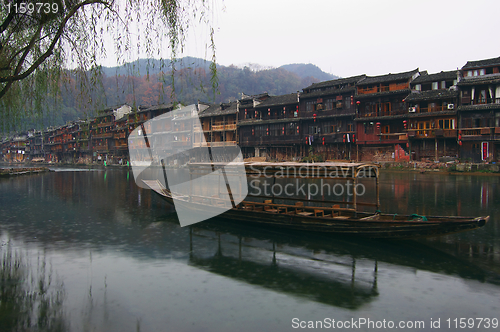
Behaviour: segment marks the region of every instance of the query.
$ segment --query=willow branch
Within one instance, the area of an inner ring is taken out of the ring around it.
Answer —
[[[34,72],[49,56],[51,56],[56,45],[60,38],[69,19],[75,15],[78,10],[82,7],[86,5],[99,3],[109,7],[109,3],[101,0],[88,0],[78,4],[70,10],[70,11],[61,22],[52,42],[44,54],[39,57],[28,69],[21,74],[17,73],[11,76],[8,76],[4,78],[0,78],[0,83],[8,83],[24,79]],[[0,99],[2,96],[1,91],[0,93]]]

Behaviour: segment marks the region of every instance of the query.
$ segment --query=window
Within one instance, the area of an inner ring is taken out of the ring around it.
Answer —
[[[345,109],[349,109],[351,104],[350,98],[345,98],[344,101],[344,107]]]
[[[421,91],[421,84],[416,84],[415,86],[415,90],[420,91]]]
[[[332,99],[327,99],[325,103],[325,109],[328,110],[332,110],[334,107],[334,100]]]
[[[437,90],[438,88],[438,82],[432,82],[432,90]]]
[[[306,104],[306,110],[307,112],[311,112],[315,110],[314,109],[315,101],[307,101]]]

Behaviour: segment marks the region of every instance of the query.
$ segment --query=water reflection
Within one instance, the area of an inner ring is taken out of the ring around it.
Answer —
[[[498,312],[500,287],[500,253],[499,226],[496,217],[500,206],[498,178],[441,177],[432,175],[385,174],[381,180],[382,205],[386,211],[395,213],[492,215],[490,223],[477,231],[421,241],[386,241],[313,234],[246,225],[217,219],[181,229],[171,207],[157,198],[151,191],[137,188],[127,171],[57,172],[0,181],[0,229],[5,243],[12,242],[10,253],[25,253],[20,261],[15,254],[4,256],[8,249],[2,249],[3,261],[13,261],[6,266],[25,266],[20,270],[8,270],[13,281],[18,273],[16,288],[5,295],[14,299],[21,289],[26,295],[46,288],[47,319],[41,321],[40,329],[82,331],[164,330],[167,325],[173,330],[198,331],[268,330],[289,330],[291,318],[303,312],[311,313],[309,319],[337,316],[347,319],[354,316],[394,319],[438,317],[431,303],[442,301],[455,316],[469,314],[468,307],[473,305],[478,314],[492,316]],[[17,323],[30,319],[30,327],[38,324],[42,298],[38,296],[32,304],[20,299],[23,310],[5,311],[8,330],[19,330]],[[40,289],[37,279],[30,276],[45,276]],[[488,197],[482,205],[483,190]],[[255,321],[247,321],[250,313]]]
[[[52,269],[46,265],[46,256],[36,256],[36,263],[32,262],[35,257],[28,257],[20,251],[12,249],[10,243],[3,239],[1,252],[0,269],[0,326],[4,332],[25,330],[34,331],[66,331],[68,326],[64,313],[65,288],[62,282],[54,277]]]

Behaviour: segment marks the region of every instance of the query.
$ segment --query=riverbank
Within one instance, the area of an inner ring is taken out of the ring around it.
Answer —
[[[25,167],[21,168],[0,168],[0,177],[5,177],[22,175],[40,173],[46,172],[50,171],[49,168],[43,167]]]
[[[381,168],[384,170],[396,171],[415,172],[423,173],[430,172],[455,173],[461,174],[464,173],[481,175],[479,174],[500,175],[500,164],[470,163],[459,163],[454,161],[446,162],[420,161],[414,161],[410,162],[380,162]]]
[[[500,164],[472,163],[460,163],[456,161],[437,162],[425,160],[423,161],[399,162],[384,161],[386,162],[371,162],[381,166],[382,171],[391,171],[414,172],[425,173],[430,172],[452,173],[483,174],[500,175]],[[46,170],[49,171],[48,167],[73,167],[95,169],[120,169],[131,167],[127,165],[111,164],[104,165],[102,164],[88,164],[48,163],[36,163],[26,162],[24,163],[4,163],[5,168],[0,168],[0,176],[9,176],[4,174],[8,173],[14,175],[28,173],[35,173]],[[168,166],[176,168],[183,166]],[[347,161],[335,160],[341,162]],[[255,161],[253,160],[244,160],[247,161]]]

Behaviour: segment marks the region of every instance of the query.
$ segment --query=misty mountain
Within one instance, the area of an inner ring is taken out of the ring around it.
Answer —
[[[240,68],[233,65],[227,66],[217,65],[217,89],[214,91],[211,79],[210,62],[199,58],[185,57],[175,61],[175,72],[172,74],[169,60],[142,59],[116,67],[102,67],[102,76],[97,79],[98,84],[87,95],[81,93],[74,71],[67,71],[68,79],[59,92],[46,100],[43,113],[35,119],[20,122],[17,130],[37,129],[61,125],[67,122],[95,116],[98,110],[126,103],[132,106],[150,106],[177,101],[187,105],[199,101],[215,103],[233,101],[241,97],[241,93],[252,95],[266,92],[271,95],[282,95],[297,92],[310,85],[322,81],[337,78],[320,70],[317,66],[310,64],[297,64],[285,65],[278,68],[268,68],[264,67],[260,70],[246,66]],[[30,110],[32,106],[27,99],[26,111]]]
[[[319,82],[331,80],[341,78],[339,77],[322,71],[318,66],[311,64],[295,63],[297,64],[289,64],[281,66],[280,68],[296,74],[301,78],[312,77],[316,78]]]

